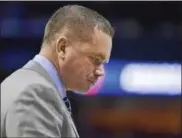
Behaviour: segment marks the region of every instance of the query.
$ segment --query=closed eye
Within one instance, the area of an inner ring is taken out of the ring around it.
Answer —
[[[102,64],[102,59],[99,57],[95,57],[94,60],[94,62],[98,65]]]
[[[97,57],[92,57],[92,61],[95,65],[99,66],[99,65],[107,63],[100,57],[96,56]]]
[[[103,64],[108,63],[108,62],[105,57],[102,53],[98,53],[100,54],[95,54],[91,56],[90,57],[93,63],[98,66],[99,65]]]

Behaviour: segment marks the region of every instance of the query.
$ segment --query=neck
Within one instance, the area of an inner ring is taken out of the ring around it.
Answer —
[[[59,75],[60,73],[61,75],[61,72],[58,59],[56,56],[55,52],[56,53],[57,52],[53,51],[53,49],[49,46],[45,47],[43,47],[40,52],[39,55],[43,56],[49,60],[54,66],[56,69]],[[64,80],[65,79],[61,78],[65,87],[66,89],[66,86],[64,82]],[[61,76],[62,75],[58,76],[61,77]]]
[[[47,47],[43,47],[40,52],[39,55],[43,56],[49,60],[55,67],[57,71],[59,71],[58,68],[58,62],[56,62],[55,57],[52,55],[54,55],[52,50],[50,46],[45,46]]]

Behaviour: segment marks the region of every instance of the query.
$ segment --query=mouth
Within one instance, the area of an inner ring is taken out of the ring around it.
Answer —
[[[94,80],[89,80],[89,82],[91,82],[94,86],[96,84],[97,80],[98,79],[92,79]]]

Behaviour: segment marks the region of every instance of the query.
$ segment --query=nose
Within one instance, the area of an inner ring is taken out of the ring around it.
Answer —
[[[103,66],[99,66],[95,71],[95,75],[99,77],[100,77],[104,76],[105,72],[104,71],[104,66],[102,65]]]

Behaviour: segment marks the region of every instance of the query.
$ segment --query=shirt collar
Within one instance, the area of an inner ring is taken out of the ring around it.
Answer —
[[[62,97],[62,98],[66,97],[66,90],[62,82],[61,78],[60,78],[58,73],[54,65],[45,57],[40,55],[36,55],[33,60],[39,63],[47,72],[56,85],[58,90],[60,93]]]

